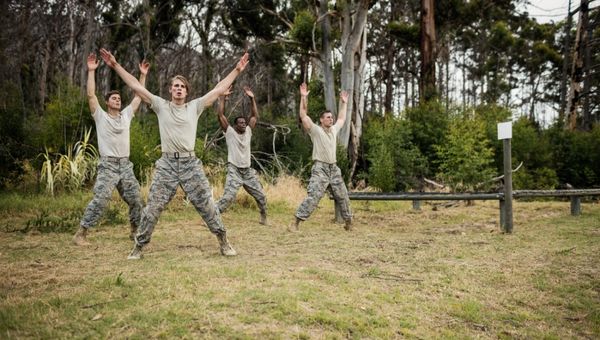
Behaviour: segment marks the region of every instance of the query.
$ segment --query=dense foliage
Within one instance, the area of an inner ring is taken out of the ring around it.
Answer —
[[[9,13],[0,25],[0,188],[43,191],[41,172],[44,161],[64,159],[85,136],[86,129],[92,128],[91,143],[96,143],[94,126],[84,93],[87,74],[85,56],[103,46],[113,50],[124,67],[133,72],[143,57],[152,63],[146,86],[152,93],[168,98],[166,83],[170,76],[181,73],[191,80],[190,99],[205,94],[228,72],[245,49],[251,54],[251,64],[238,79],[228,109],[233,116],[250,112],[240,86],[251,85],[256,95],[262,124],[256,129],[252,145],[254,166],[272,180],[284,172],[306,177],[310,168],[311,143],[297,122],[298,86],[303,80],[310,84],[309,113],[314,122],[325,107],[334,111],[340,87],[348,85],[348,60],[365,60],[364,64],[352,64],[351,73],[364,67],[363,78],[355,75],[348,129],[360,142],[339,149],[338,160],[348,182],[362,181],[381,190],[421,190],[424,178],[436,180],[458,190],[487,189],[479,185],[502,173],[502,143],[496,139],[496,124],[513,119],[513,168],[523,163],[514,176],[515,188],[600,187],[600,142],[598,77],[590,79],[588,84],[586,117],[580,106],[576,129],[567,129],[565,115],[552,116],[560,107],[566,41],[573,43],[576,26],[566,27],[566,16],[557,22],[539,23],[524,11],[524,0],[435,1],[437,97],[429,102],[419,98],[420,36],[420,1],[362,0],[321,2],[288,0],[234,1],[196,0],[147,0],[131,2],[7,0],[0,5],[2,13]],[[139,179],[143,181],[160,153],[156,115],[144,106],[131,127],[131,156]],[[222,165],[226,150],[213,108],[208,108],[199,121],[196,151],[206,165]],[[353,50],[346,45],[350,39],[346,15],[357,15],[368,10],[366,45]],[[131,99],[131,93],[108,67],[101,65],[96,73],[98,98],[111,89],[121,89],[125,102]],[[590,63],[597,66],[599,44],[591,44]],[[589,11],[590,26],[597,27],[600,10]],[[599,32],[595,29],[589,38],[597,39]],[[328,74],[333,74],[333,81],[325,83]]]

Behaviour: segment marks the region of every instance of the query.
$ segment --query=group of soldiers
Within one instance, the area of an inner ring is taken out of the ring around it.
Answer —
[[[135,96],[130,105],[121,110],[121,98],[118,91],[111,91],[105,95],[107,110],[102,109],[95,93],[95,72],[100,62],[93,52],[87,58],[88,75],[87,93],[90,109],[96,125],[100,158],[94,190],[94,196],[87,206],[73,241],[77,245],[89,245],[87,238],[88,230],[96,225],[109,202],[115,187],[129,207],[130,237],[136,244],[127,259],[141,259],[143,247],[149,243],[160,214],[173,197],[180,185],[210,230],[218,239],[222,256],[234,256],[238,254],[228,241],[226,229],[220,216],[234,201],[238,190],[242,186],[256,201],[260,210],[260,223],[267,225],[267,202],[265,193],[255,171],[251,166],[251,136],[258,120],[258,111],[253,91],[248,87],[244,87],[244,92],[251,102],[251,113],[249,117],[239,116],[235,118],[231,127],[225,115],[225,100],[232,91],[232,83],[249,63],[249,56],[246,52],[239,60],[234,69],[204,96],[187,101],[190,85],[185,77],[177,75],[172,78],[169,86],[170,102],[153,94],[145,88],[145,82],[150,66],[145,60],[139,65],[140,75],[139,81],[121,66],[111,52],[102,48],[99,53],[105,64],[112,68],[134,92]],[[311,173],[307,196],[298,208],[288,230],[298,232],[300,223],[310,217],[329,186],[345,222],[345,230],[352,230],[352,218],[347,190],[336,162],[336,137],[345,120],[348,95],[344,90],[340,95],[341,104],[336,124],[331,112],[325,110],[320,117],[320,125],[314,124],[307,114],[308,89],[304,82],[300,87],[300,105],[299,114],[302,126],[311,138],[313,145],[312,158],[314,162]],[[129,159],[130,147],[130,123],[142,100],[146,102],[158,117],[162,155],[156,162],[150,189],[145,207],[142,201],[139,184],[133,172],[133,165]],[[228,151],[226,180],[223,195],[215,204],[209,182],[204,172],[201,160],[196,157],[194,152],[198,119],[206,107],[210,107],[219,98],[218,120],[225,137]]]

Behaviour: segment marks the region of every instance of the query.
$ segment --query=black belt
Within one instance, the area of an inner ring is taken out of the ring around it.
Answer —
[[[176,159],[185,158],[195,157],[196,156],[194,152],[163,152],[162,154],[164,157]]]

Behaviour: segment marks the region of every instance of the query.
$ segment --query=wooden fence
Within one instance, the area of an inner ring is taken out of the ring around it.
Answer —
[[[413,201],[413,209],[420,210],[420,205],[421,201],[441,201],[462,200],[466,201],[471,200],[499,200],[500,227],[505,225],[507,211],[504,196],[504,192],[494,192],[490,193],[478,192],[456,193],[416,192],[391,192],[387,193],[375,192],[350,192],[349,195],[350,200],[363,200],[372,201],[383,200],[387,201],[392,200]],[[600,196],[600,189],[570,189],[568,190],[516,190],[512,192],[512,198],[519,198],[556,197],[569,197],[571,206],[571,215],[576,216],[581,213],[581,200],[583,197]],[[341,215],[336,204],[336,220],[342,223]]]

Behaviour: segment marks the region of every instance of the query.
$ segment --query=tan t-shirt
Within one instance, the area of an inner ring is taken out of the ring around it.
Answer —
[[[325,131],[321,126],[313,123],[308,133],[311,138],[313,145],[312,160],[319,161],[331,164],[336,163],[336,150],[337,144],[336,139],[338,131],[336,125],[330,127],[329,131]]]
[[[176,105],[158,96],[151,96],[151,107],[158,117],[162,152],[194,152],[198,119],[204,110],[204,97],[198,98],[182,105]]]
[[[228,151],[228,162],[240,168],[248,168],[251,164],[251,145],[252,129],[247,125],[245,132],[241,134],[237,133],[235,129],[228,125],[228,129],[224,132]]]
[[[98,141],[98,147],[100,156],[120,157],[129,157],[130,153],[130,124],[134,115],[132,107],[130,105],[121,111],[117,117],[112,117],[98,105],[96,110],[92,115],[95,121]]]

